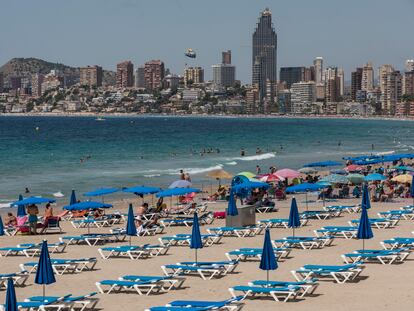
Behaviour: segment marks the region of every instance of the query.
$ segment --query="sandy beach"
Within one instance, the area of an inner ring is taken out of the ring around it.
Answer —
[[[356,282],[337,284],[330,281],[321,281],[314,295],[292,302],[284,303],[266,299],[245,300],[244,310],[272,310],[276,308],[287,310],[333,310],[361,310],[365,309],[386,310],[398,309],[410,310],[414,298],[411,290],[414,264],[410,256],[404,263],[388,265],[368,263],[361,276]],[[63,254],[54,254],[51,258],[67,258],[98,257],[97,270],[57,276],[57,282],[47,287],[47,294],[60,295],[71,293],[77,295],[96,291],[95,282],[105,279],[116,279],[125,274],[162,275],[161,265],[194,259],[194,252],[187,247],[171,247],[167,255],[142,260],[118,259],[101,260],[97,250],[100,246],[79,246],[69,245]],[[170,291],[169,293],[141,296],[133,292],[127,294],[123,293],[99,294],[100,301],[97,307],[103,310],[142,310],[148,307],[162,305],[177,299],[219,300],[231,297],[227,288],[237,285],[246,285],[249,281],[266,278],[266,272],[259,269],[259,261],[240,262],[234,273],[219,279],[204,281],[200,277],[191,276],[187,277],[183,289]],[[303,250],[295,249],[290,253],[290,258],[280,261],[278,270],[270,272],[270,280],[295,281],[290,271],[306,264],[325,264],[330,265],[343,264],[340,255],[361,248],[363,242],[353,239],[336,238],[332,246],[313,250]],[[263,247],[263,234],[252,237],[242,238],[224,237],[219,244],[199,250],[199,260],[207,261],[226,260],[225,253],[239,247]],[[381,249],[380,241],[394,237],[413,237],[413,221],[401,220],[395,229],[373,229],[375,237],[365,243],[367,248]],[[325,225],[348,225],[348,221],[359,218],[359,214],[343,213],[341,217],[324,220],[310,220],[306,226],[296,230],[297,235],[314,235],[313,231]],[[1,246],[13,246],[20,243],[39,242],[45,238],[51,243],[58,242],[59,234],[51,234],[44,236],[27,236],[1,237],[0,242]],[[19,264],[30,261],[37,261],[37,257],[33,258],[13,257],[0,258],[1,263],[0,274],[19,271]],[[370,217],[376,217],[378,212],[399,208],[412,202],[411,200],[398,199],[392,203],[372,203],[372,207],[369,211]],[[35,295],[41,295],[42,287],[34,284],[34,275],[31,275],[25,287],[15,289],[19,300]],[[256,214],[257,220],[271,218],[288,218],[290,203],[290,199],[277,202],[278,213]],[[86,233],[86,229],[74,229],[69,222],[65,221],[61,223],[64,231],[63,235],[73,235]],[[132,243],[138,245],[147,243],[158,244],[159,235],[150,237],[134,237]],[[191,227],[168,227],[163,235],[172,235],[178,233],[191,233]],[[271,229],[271,239],[282,238],[291,234],[291,229],[276,229]],[[115,210],[125,211],[130,199],[115,203]],[[225,220],[215,220],[213,224],[208,226],[201,226],[201,233],[206,233],[206,228],[213,226],[222,226]],[[209,210],[224,210],[225,204],[209,204]],[[302,196],[297,196],[300,212],[306,208]],[[348,199],[334,203],[357,204],[360,200]],[[312,203],[309,207],[316,210],[322,208],[322,203]],[[109,228],[92,229],[93,232],[109,232]],[[4,301],[6,290],[0,290],[0,301]],[[134,199],[134,206],[137,207],[140,201]],[[124,224],[115,226],[124,227]]]

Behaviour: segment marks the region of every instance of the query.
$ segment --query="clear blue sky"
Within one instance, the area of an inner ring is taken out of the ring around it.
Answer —
[[[278,36],[278,66],[291,66],[310,65],[315,56],[323,56],[327,65],[338,65],[346,70],[346,79],[350,80],[350,70],[370,60],[374,62],[375,67],[385,63],[393,64],[402,70],[405,59],[414,57],[414,0],[219,0],[4,0],[0,0],[0,65],[14,57],[36,57],[75,66],[98,64],[113,71],[117,62],[128,58],[138,65],[150,59],[162,59],[174,73],[182,73],[185,62],[206,67],[206,78],[211,78],[211,65],[220,61],[222,49],[232,49],[233,62],[237,67],[237,78],[245,82],[250,82],[251,36],[261,10],[268,6],[272,10],[274,23]],[[195,49],[198,55],[196,61],[185,60],[184,51],[190,47]]]

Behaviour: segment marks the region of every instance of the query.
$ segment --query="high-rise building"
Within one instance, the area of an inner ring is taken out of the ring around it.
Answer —
[[[250,114],[258,112],[259,108],[259,91],[257,87],[251,87],[246,90],[246,112]]]
[[[235,82],[235,66],[228,64],[222,63],[224,64],[220,64],[214,65],[212,66],[213,72],[213,83],[218,86],[223,87],[229,87],[234,86]]]
[[[288,89],[290,89],[290,88],[293,83],[297,83],[303,81],[308,81],[311,79],[305,80],[306,71],[306,67],[281,67],[280,70],[280,74],[279,79],[281,83],[285,82]]]
[[[414,96],[414,70],[407,72],[405,72],[404,79],[404,87],[403,94],[406,95],[410,96]]]
[[[135,76],[135,87],[140,88],[145,88],[145,67],[143,66],[139,66],[136,71]]]
[[[103,74],[103,72],[102,67],[95,65],[95,66],[80,67],[80,84],[82,85],[86,85],[90,87],[98,87],[102,86]]]
[[[314,65],[315,79],[316,84],[320,84],[323,83],[323,58],[321,57],[316,57],[314,61]]]
[[[22,84],[22,77],[17,76],[13,76],[9,78],[10,84],[9,82],[11,90],[16,90],[21,88]]]
[[[402,94],[402,76],[400,72],[395,70],[391,65],[382,65],[379,70],[380,85],[381,95],[381,106],[383,114],[393,115],[395,114],[396,104],[401,100]]]
[[[0,73],[0,93],[2,93],[4,88],[4,78],[3,73]]]
[[[275,85],[277,82],[277,36],[272,23],[272,15],[270,10],[267,7],[260,15],[256,28],[252,36],[252,83],[258,87],[260,96],[260,100],[264,100],[267,92],[266,87],[266,81],[269,80],[271,85]],[[273,101],[273,97],[267,100]],[[275,92],[269,92],[273,94]]]
[[[41,96],[42,94],[42,84],[44,80],[44,76],[45,75],[37,73],[39,74],[33,74],[31,77],[31,93],[33,97],[37,98]]]
[[[368,92],[372,91],[374,88],[374,71],[373,66],[371,62],[368,62],[363,68],[361,86],[361,90]]]
[[[182,81],[182,77],[181,77],[177,75],[171,74],[167,74],[164,79],[165,83],[165,87],[172,89],[177,88],[178,88],[180,84]]]
[[[291,107],[292,113],[299,114],[307,112],[306,110],[316,101],[316,87],[315,82],[311,81],[309,82],[301,82],[292,84],[290,91],[291,91]]]
[[[145,88],[148,90],[154,90],[162,88],[163,84],[162,85],[165,75],[165,68],[164,63],[160,60],[153,60],[145,63]]]
[[[339,68],[337,74],[338,74],[339,84],[339,93],[340,97],[342,97],[344,96],[345,86],[345,81],[344,70],[341,68]]]
[[[41,90],[42,96],[46,91],[64,87],[64,77],[60,71],[56,70],[51,70],[49,73],[44,76],[43,81],[41,85]]]
[[[231,50],[226,50],[228,51],[223,51],[222,54],[222,64],[225,64],[230,65],[231,63]]]
[[[187,86],[190,84],[200,84],[204,82],[204,69],[201,67],[186,67],[184,71],[184,85]]]
[[[414,71],[414,60],[412,59],[408,59],[410,60],[406,60],[405,65],[405,71],[410,72],[410,71]]]
[[[133,87],[134,83],[134,77],[133,79],[134,74],[133,65],[131,61],[124,61],[122,62],[117,64],[116,81],[116,86],[120,88],[122,88]]]
[[[340,97],[340,78],[338,74],[338,68],[336,67],[327,67],[324,72],[325,90],[325,101],[328,102],[338,102]]]
[[[354,101],[356,101],[357,96],[356,96],[358,91],[363,89],[362,88],[363,70],[363,68],[356,68],[356,71],[353,71],[351,74],[351,99]]]

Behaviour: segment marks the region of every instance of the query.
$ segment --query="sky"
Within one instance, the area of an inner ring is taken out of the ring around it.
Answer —
[[[211,65],[221,62],[221,51],[231,49],[237,77],[245,84],[251,81],[251,37],[261,11],[266,7],[271,8],[274,25],[278,35],[278,67],[291,66],[310,66],[315,56],[324,56],[325,64],[345,68],[345,80],[350,80],[350,71],[371,60],[376,68],[383,64],[392,64],[398,69],[403,69],[405,60],[414,58],[414,0],[213,0],[0,0],[0,65],[15,57],[35,57],[72,66],[101,65],[104,69],[115,70],[117,63],[123,60],[130,60],[137,66],[151,59],[161,59],[172,72],[181,74],[185,64],[204,66],[206,79],[211,79]],[[187,48],[193,48],[197,53],[196,60],[186,59],[184,53]]]

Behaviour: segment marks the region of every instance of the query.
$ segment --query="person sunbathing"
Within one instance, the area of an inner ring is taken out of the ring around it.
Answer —
[[[5,218],[5,222],[4,225],[8,227],[13,227],[17,226],[17,219],[13,214],[9,212]]]

